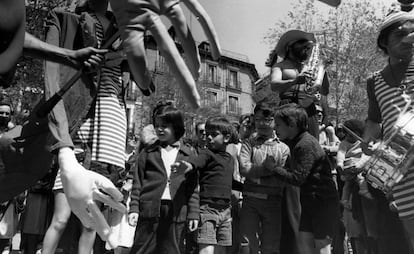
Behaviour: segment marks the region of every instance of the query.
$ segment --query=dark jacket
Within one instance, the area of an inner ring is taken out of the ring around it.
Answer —
[[[140,154],[134,170],[134,180],[131,194],[130,213],[134,212],[138,212],[141,218],[152,218],[160,216],[160,212],[161,198],[168,180],[165,168],[161,156],[160,145],[158,142],[145,148]],[[173,219],[177,222],[182,222],[188,219],[199,219],[199,198],[198,189],[197,172],[191,172],[185,175],[183,170],[175,172],[171,171],[170,180],[170,193],[173,205],[174,214]],[[181,143],[176,161],[186,160],[193,154],[189,147]]]
[[[199,173],[200,195],[201,203],[209,199],[214,199],[216,198],[230,201],[233,182],[233,173],[234,165],[233,167],[234,159],[230,154],[224,151],[215,153],[208,149],[200,149],[198,155],[191,157],[189,161]]]
[[[291,152],[291,156],[289,160],[289,166],[290,170],[286,170],[282,168],[277,168],[279,175],[286,181],[292,184],[300,186],[301,192],[301,198],[306,197],[315,197],[323,199],[334,197],[337,197],[337,191],[332,177],[331,168],[328,157],[320,145],[317,139],[307,132],[303,132],[288,143]]]

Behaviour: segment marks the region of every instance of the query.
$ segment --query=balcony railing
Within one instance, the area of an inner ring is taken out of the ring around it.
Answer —
[[[133,92],[128,91],[126,95],[126,100],[131,101],[136,101],[138,97],[138,93],[137,91],[133,91]]]
[[[231,89],[240,90],[241,90],[241,82],[239,81],[234,82],[233,80],[227,79],[226,82],[226,87]]]
[[[200,80],[212,85],[219,86],[221,85],[221,77],[219,76],[215,76],[217,77],[213,78],[210,76],[206,74],[202,76],[201,76]]]
[[[230,107],[230,105],[227,105],[227,114],[234,115],[240,115],[241,113],[241,108],[239,107],[235,107],[237,108]]]
[[[156,61],[155,64],[154,72],[157,73],[163,74],[164,73],[168,73],[169,71],[168,65],[165,62],[161,61]]]

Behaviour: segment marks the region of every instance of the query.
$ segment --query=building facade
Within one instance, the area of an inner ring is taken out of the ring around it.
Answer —
[[[201,110],[187,114],[186,118],[191,118],[191,122],[202,121],[204,115],[219,113],[227,117],[233,121],[238,120],[240,115],[252,112],[255,104],[253,98],[255,83],[259,78],[257,71],[254,64],[249,63],[247,56],[233,52],[224,50],[221,58],[216,62],[212,58],[208,42],[201,42],[198,47],[200,52],[201,60],[201,75],[196,84],[202,100]],[[145,40],[146,46],[147,62],[149,70],[153,73],[153,79],[156,86],[158,97],[150,98],[152,101],[160,98],[160,94],[166,93],[163,98],[171,98],[175,96],[173,93],[177,91],[178,87],[174,82],[164,58],[158,50],[155,40],[150,36],[146,36]],[[132,82],[127,92],[127,98],[126,102],[129,132],[133,132],[137,133],[141,127],[149,123],[148,120],[149,113],[152,109],[147,99],[143,97],[136,85]],[[182,52],[181,45],[177,42],[178,49]],[[171,36],[174,38],[173,31]]]

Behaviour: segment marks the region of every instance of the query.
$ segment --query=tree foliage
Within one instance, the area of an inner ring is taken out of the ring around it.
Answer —
[[[292,8],[288,15],[277,22],[266,34],[265,39],[270,45],[275,45],[280,35],[291,29],[298,29],[314,33],[322,47],[323,55],[333,63],[327,68],[330,80],[330,93],[328,97],[328,103],[332,110],[330,118],[336,122],[341,122],[347,119],[354,118],[365,120],[367,107],[366,79],[374,71],[381,69],[385,62],[384,55],[376,48],[376,42],[378,27],[385,12],[385,7],[378,2],[366,0],[354,1],[345,1],[337,8],[330,8],[327,12],[320,9],[318,4],[313,0],[299,0]]]
[[[220,114],[223,102],[219,102],[215,104],[208,103],[206,91],[205,87],[209,85],[204,79],[197,82],[198,90],[202,99],[202,107],[196,110],[190,107],[184,98],[177,82],[170,72],[166,71],[167,72],[160,73],[154,72],[153,80],[157,90],[149,97],[142,97],[137,100],[142,102],[140,108],[136,110],[137,114],[133,117],[137,123],[135,130],[135,134],[136,136],[143,126],[151,123],[151,113],[159,101],[172,101],[175,106],[182,112],[184,113],[186,133],[186,136],[190,136],[194,133],[195,123],[200,121],[204,121],[211,116]]]
[[[0,91],[3,97],[9,98],[13,105],[12,105],[17,114],[24,109],[31,109],[38,101],[42,97],[44,84],[43,60],[40,60],[22,56],[19,60],[17,66],[14,80],[10,87]],[[56,7],[69,8],[71,1],[63,0],[32,0],[30,1],[26,1],[26,31],[32,34],[43,41],[45,36],[44,23],[48,12]]]

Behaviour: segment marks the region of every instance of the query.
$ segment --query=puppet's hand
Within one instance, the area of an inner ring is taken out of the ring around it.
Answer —
[[[65,147],[59,150],[58,158],[60,167],[63,187],[69,204],[72,211],[80,220],[85,227],[91,228],[95,229],[102,239],[110,244],[110,246],[115,247],[111,238],[111,230],[109,226],[95,201],[98,201],[106,204],[123,213],[126,213],[126,207],[121,202],[123,198],[122,194],[116,188],[110,180],[101,175],[91,171],[87,170],[80,165],[76,159],[73,150]]]
[[[149,30],[154,38],[162,55],[168,64],[172,74],[175,76],[184,96],[188,101],[192,107],[197,108],[200,106],[200,97],[196,88],[195,80],[200,76],[200,59],[198,49],[190,30],[187,25],[185,17],[178,0],[111,0],[110,2],[122,34],[123,46],[126,53],[129,65],[134,78],[138,86],[145,91],[149,91],[152,83],[150,71],[147,68],[147,62],[145,53],[144,40],[145,31]],[[207,37],[210,42],[210,49],[214,59],[218,59],[220,55],[220,48],[215,30],[209,16],[197,0],[181,0],[197,18],[205,32]],[[185,53],[189,61],[189,69],[180,54],[175,43],[168,32],[161,20],[159,15],[164,15],[170,20],[181,43]]]

